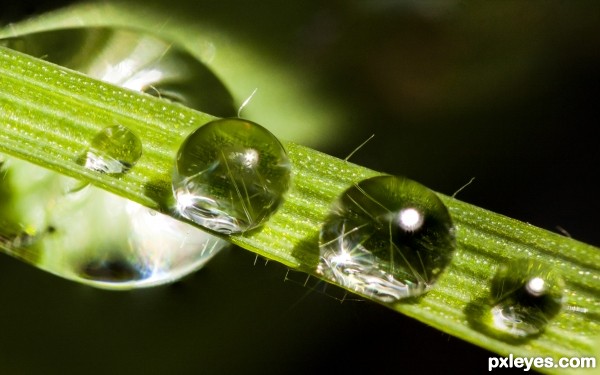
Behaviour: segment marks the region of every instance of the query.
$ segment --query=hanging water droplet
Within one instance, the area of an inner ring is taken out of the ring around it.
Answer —
[[[232,116],[236,113],[233,98],[227,89],[214,73],[196,58],[184,49],[150,34],[132,30],[102,27],[79,27],[73,28],[32,33],[13,38],[0,40],[0,44],[68,68],[79,71],[92,77],[127,88],[179,103],[195,109],[221,117]]]
[[[96,219],[100,225],[112,215],[115,222],[110,225],[103,224],[104,227],[110,226],[114,231],[113,237],[122,239],[114,244],[114,238],[100,240],[98,245],[87,240],[86,246],[80,247],[75,246],[64,255],[45,254],[44,265],[50,271],[80,282],[107,289],[127,289],[153,286],[175,281],[200,268],[229,243],[191,226],[159,213],[149,216],[147,208],[118,197],[104,194],[104,198],[100,199],[107,209],[105,217]]]
[[[326,278],[357,292],[388,303],[408,297],[419,296],[429,290],[449,263],[455,250],[454,227],[448,210],[435,193],[422,185],[406,178],[391,176],[378,176],[359,182],[344,192],[335,204],[320,233],[320,261],[316,271]]]
[[[85,167],[89,169],[103,173],[112,174],[121,174],[126,172],[133,167],[142,155],[142,145],[140,139],[132,132],[127,128],[121,125],[116,125],[104,129],[97,134],[92,141],[85,156]]]
[[[247,231],[258,227],[274,213],[283,201],[283,197],[289,186],[290,174],[290,164],[284,148],[277,138],[262,126],[249,121],[236,118],[228,118],[214,121],[200,127],[187,138],[178,151],[175,174],[173,180],[173,190],[176,201],[176,209],[180,215],[204,227],[222,233],[229,234]]]
[[[561,309],[562,305],[564,284],[560,276],[548,268],[534,261],[528,260],[521,260],[500,266],[491,283],[490,309],[482,317],[485,324],[490,331],[501,336],[517,339],[530,337],[541,333],[547,324]]]
[[[10,159],[9,177],[0,181],[0,224],[0,250],[54,274],[68,279],[100,288],[120,290],[147,287],[173,282],[197,270],[229,243],[189,225],[154,211],[150,216],[146,207],[91,186],[73,192],[68,188],[79,181],[46,170],[21,160]],[[27,185],[33,175],[40,180],[33,185]],[[14,193],[9,196],[1,193],[6,190]],[[16,186],[29,186],[18,190]]]

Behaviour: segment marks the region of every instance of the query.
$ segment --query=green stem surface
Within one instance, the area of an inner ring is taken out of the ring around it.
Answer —
[[[385,305],[443,331],[503,355],[527,357],[563,357],[598,356],[600,329],[600,249],[554,233],[499,215],[440,194],[456,224],[458,248],[452,263],[429,293],[415,302]],[[177,149],[188,134],[214,117],[146,95],[113,86],[0,46],[0,151],[92,184],[151,208],[167,212],[171,193],[171,176]],[[261,230],[228,239],[236,245],[316,277],[315,266],[318,260],[317,236],[332,202],[353,183],[380,173],[290,142],[284,142],[293,166],[293,183],[283,206]],[[512,259],[532,258],[559,271],[565,281],[566,304],[561,313],[552,320],[543,334],[526,342],[510,342],[482,332],[470,319],[469,311],[484,308],[490,281],[498,265]],[[115,177],[86,169],[80,161],[93,137],[102,129],[117,124],[126,126],[142,139],[143,155],[134,168],[123,176]],[[565,372],[565,369],[538,369],[547,372]]]

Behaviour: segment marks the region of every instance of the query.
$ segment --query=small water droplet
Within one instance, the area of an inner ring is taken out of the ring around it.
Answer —
[[[543,265],[531,260],[515,261],[499,267],[491,283],[490,309],[488,313],[483,316],[484,322],[491,331],[509,338],[527,338],[541,333],[550,320],[561,310],[562,305],[564,284],[559,275]]]
[[[127,128],[121,125],[117,125],[103,129],[97,134],[92,141],[85,156],[85,167],[89,169],[103,173],[116,175],[124,173],[134,166],[142,154],[142,145],[140,139],[132,132]]]
[[[379,176],[361,181],[344,192],[334,205],[331,213],[322,227],[320,235],[320,262],[316,271],[329,279],[357,292],[388,303],[409,297],[415,297],[423,294],[429,290],[449,263],[456,248],[453,223],[446,207],[433,191],[414,181],[397,176]]]
[[[265,222],[277,209],[283,201],[283,197],[289,186],[291,167],[285,150],[277,138],[265,128],[252,122],[236,118],[216,120],[200,127],[185,139],[177,154],[176,169],[173,180],[173,190],[176,201],[176,209],[180,215],[206,228],[225,234],[240,233],[256,228]]]

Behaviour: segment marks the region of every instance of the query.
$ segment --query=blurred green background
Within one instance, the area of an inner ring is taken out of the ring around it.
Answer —
[[[462,200],[555,232],[562,228],[574,238],[598,246],[600,242],[596,180],[599,174],[600,3],[589,1],[502,2],[357,0],[351,1],[279,1],[245,2],[240,0],[179,2],[129,1],[142,7],[159,9],[172,21],[204,23],[262,56],[271,65],[295,78],[300,89],[324,105],[319,108],[304,108],[301,103],[264,102],[246,117],[261,122],[261,111],[289,107],[309,118],[331,110],[331,123],[307,124],[306,135],[293,140],[342,158],[373,133],[375,137],[353,156],[352,161],[373,169],[407,176],[449,196],[473,177],[475,181],[457,196]],[[131,292],[107,292],[65,281],[6,256],[0,256],[0,374],[238,374],[368,373],[379,374],[442,370],[485,371],[489,353],[373,303],[362,301],[338,302],[341,291],[329,286],[325,293],[301,286],[302,275],[294,275],[294,281],[285,281],[286,268],[273,263],[255,262],[254,254],[235,248],[222,253],[200,272],[174,285]],[[5,25],[69,3],[29,0],[4,6],[0,20]],[[267,124],[277,134],[285,134],[285,124]],[[225,85],[236,85],[222,76]]]

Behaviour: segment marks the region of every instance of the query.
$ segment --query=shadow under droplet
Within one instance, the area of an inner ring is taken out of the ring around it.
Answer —
[[[87,158],[86,152],[83,152],[76,157],[75,162],[77,164],[81,166],[85,166]]]
[[[319,249],[319,233],[315,232],[302,240],[296,245],[292,251],[292,255],[297,259],[302,260],[303,267],[302,271],[305,271],[309,273],[314,273],[319,265],[320,250]]]
[[[175,198],[174,198],[170,181],[160,180],[153,180],[143,185],[144,195],[153,200],[157,205],[157,211],[163,213],[167,213],[171,212],[173,207],[175,207]]]

